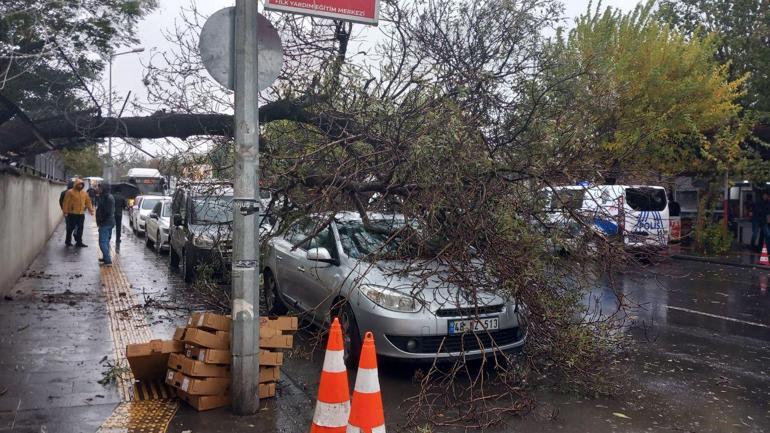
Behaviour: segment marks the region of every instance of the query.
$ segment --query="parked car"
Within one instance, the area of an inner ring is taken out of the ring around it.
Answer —
[[[366,228],[358,213],[339,213],[330,225],[317,233],[318,222],[312,218],[295,223],[281,236],[275,236],[268,241],[263,268],[265,304],[271,314],[285,314],[290,307],[306,314],[319,326],[325,326],[333,315],[339,316],[344,330],[345,359],[352,364],[358,359],[363,333],[370,330],[375,334],[378,354],[389,357],[416,360],[450,359],[455,357],[478,358],[497,351],[513,351],[524,345],[525,333],[519,303],[488,292],[479,293],[478,304],[465,300],[460,289],[442,278],[447,274],[446,268],[432,260],[420,261],[421,270],[415,270],[407,260],[395,258],[372,260],[373,253],[397,248],[400,241],[392,236],[396,228],[405,224],[403,215],[371,214]],[[427,283],[418,292],[413,289]],[[425,269],[430,269],[430,276],[426,277]]]
[[[131,200],[131,198],[128,202],[128,209],[129,225],[133,230],[135,226],[135,221],[138,217],[139,208],[143,197],[140,195]]]
[[[155,205],[146,221],[145,232],[146,230],[145,242],[148,247],[154,247],[158,253],[169,248],[168,247],[169,231],[171,211],[171,199],[167,198],[160,201]]]
[[[169,264],[172,271],[181,268],[185,281],[190,282],[194,279],[199,265],[206,264],[212,267],[215,272],[222,272],[231,266],[232,246],[233,190],[231,183],[200,182],[202,183],[189,183],[177,186],[171,205],[171,222],[169,230]],[[266,216],[260,212],[260,237],[272,228]]]
[[[133,229],[135,234],[140,236],[146,233],[146,222],[155,205],[162,200],[169,197],[146,195],[141,197],[141,200],[138,205],[137,209],[133,213]]]

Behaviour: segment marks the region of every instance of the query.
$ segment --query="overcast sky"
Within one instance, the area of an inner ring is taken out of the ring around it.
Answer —
[[[146,98],[146,93],[142,83],[143,71],[142,63],[148,63],[151,57],[171,49],[171,44],[166,41],[163,36],[163,31],[173,28],[174,22],[180,18],[182,8],[189,8],[191,0],[160,0],[158,9],[139,24],[137,36],[140,41],[139,46],[146,48],[143,53],[122,55],[115,58],[113,64],[113,87],[116,97],[113,106],[114,110],[120,110],[123,99],[128,92],[132,91],[132,99],[136,98],[137,102],[142,103]],[[197,0],[197,7],[201,14],[209,15],[221,8],[234,5],[234,0]],[[564,0],[567,16],[573,18],[586,11],[589,0]],[[633,9],[639,1],[635,0],[605,0],[601,3],[605,6],[612,6],[627,10]],[[108,86],[107,70],[102,80],[105,90]],[[132,114],[130,106],[127,106],[124,116]]]

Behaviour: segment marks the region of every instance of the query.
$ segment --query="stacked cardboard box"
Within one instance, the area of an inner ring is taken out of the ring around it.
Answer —
[[[192,314],[187,327],[177,329],[174,336],[174,341],[184,344],[184,354],[171,354],[168,359],[166,378],[166,383],[176,388],[178,397],[198,410],[206,410],[230,404],[229,392],[231,381],[230,364],[231,360],[230,343],[230,333],[231,321],[229,317],[206,312]],[[283,354],[274,350],[291,348],[294,338],[290,335],[284,335],[284,332],[296,330],[298,326],[297,317],[260,318],[260,354],[259,389],[260,399],[275,396],[275,384],[280,376],[280,367],[283,361]]]

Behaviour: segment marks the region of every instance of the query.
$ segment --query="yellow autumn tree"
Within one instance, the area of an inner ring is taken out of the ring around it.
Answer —
[[[714,35],[687,37],[657,20],[651,13],[655,1],[650,1],[627,14],[610,7],[600,13],[600,6],[578,18],[575,27],[565,39],[559,38],[556,43],[564,66],[577,71],[572,92],[582,102],[581,106],[594,125],[597,156],[606,160],[611,171],[625,174],[645,171],[666,174],[721,169],[740,158],[741,144],[750,130],[749,122],[741,119],[739,100],[746,77],[733,80],[728,79],[728,65],[718,63],[715,59],[716,39]]]

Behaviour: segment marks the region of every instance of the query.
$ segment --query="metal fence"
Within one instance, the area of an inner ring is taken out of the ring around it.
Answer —
[[[3,161],[0,161],[0,166],[10,167],[20,172],[41,177],[46,179],[60,181],[66,181],[68,174],[65,168],[64,163],[57,153],[53,152],[35,155],[21,158],[15,158]]]

